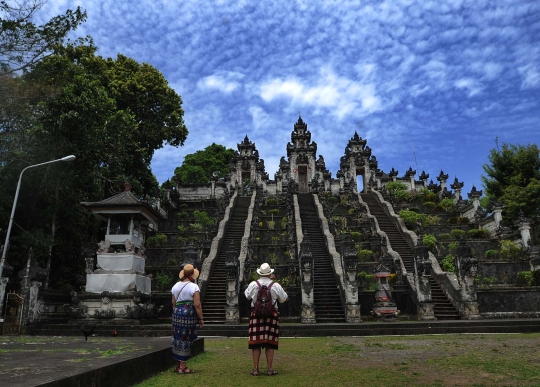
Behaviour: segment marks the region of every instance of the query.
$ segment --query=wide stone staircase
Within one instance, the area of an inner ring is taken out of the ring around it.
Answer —
[[[331,261],[331,257],[328,252],[325,242],[325,238],[320,225],[312,194],[298,194],[298,201],[303,231],[308,237],[311,242],[311,249],[314,260],[314,297],[315,315],[317,323],[334,323],[345,322],[345,315],[339,288]]]
[[[229,249],[232,243],[234,244],[236,251],[240,251],[240,247],[245,228],[245,224],[248,214],[251,197],[239,196],[237,200],[224,234],[220,250],[218,253],[213,269],[209,277],[202,304],[205,323],[214,324],[223,324],[225,320],[226,294],[226,274],[225,269],[226,253]]]
[[[408,244],[404,237],[392,221],[386,214],[383,208],[374,195],[369,193],[362,193],[361,196],[363,201],[367,204],[372,215],[377,219],[380,229],[385,232],[387,236],[392,249],[398,253],[402,259],[407,272],[413,273],[413,250]],[[434,279],[430,276],[431,291],[434,304],[434,311],[435,317],[439,320],[452,320],[461,319],[459,314],[442,289]]]

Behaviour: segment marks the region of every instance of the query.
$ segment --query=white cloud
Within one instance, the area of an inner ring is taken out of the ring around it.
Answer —
[[[457,80],[454,82],[454,86],[458,89],[464,89],[468,91],[468,97],[470,97],[474,96],[478,94],[482,91],[482,87],[475,79],[467,78],[464,78]]]
[[[242,86],[240,82],[244,76],[242,74],[234,72],[224,72],[222,73],[213,75],[202,78],[197,84],[198,88],[209,89],[217,89],[223,93],[228,94],[232,92]]]

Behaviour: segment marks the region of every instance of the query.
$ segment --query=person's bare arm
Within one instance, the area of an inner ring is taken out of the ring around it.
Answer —
[[[202,306],[200,299],[200,292],[195,292],[193,296],[193,300],[196,311],[199,318],[199,326],[201,329],[204,325],[203,317]]]
[[[173,311],[176,305],[176,297],[175,299],[174,295],[172,295],[172,305]]]

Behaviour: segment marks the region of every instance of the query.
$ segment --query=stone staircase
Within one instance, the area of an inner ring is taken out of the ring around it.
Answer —
[[[398,253],[402,259],[407,272],[413,273],[413,250],[408,244],[404,237],[389,217],[385,213],[383,208],[374,195],[367,193],[361,193],[362,199],[368,206],[372,215],[377,219],[380,229],[387,234],[392,249]],[[435,316],[439,320],[452,320],[461,319],[459,314],[442,289],[434,279],[430,277],[431,290]]]
[[[298,201],[303,230],[311,242],[311,248],[314,260],[314,299],[315,315],[317,323],[338,323],[345,322],[345,316],[339,288],[331,261],[331,258],[326,247],[325,238],[320,225],[312,194],[298,194]]]
[[[223,324],[225,321],[226,293],[226,276],[225,269],[226,253],[232,241],[237,251],[240,251],[240,247],[245,228],[245,224],[248,214],[251,197],[240,196],[237,200],[230,219],[223,237],[223,241],[212,271],[209,277],[202,304],[205,323],[214,324]]]

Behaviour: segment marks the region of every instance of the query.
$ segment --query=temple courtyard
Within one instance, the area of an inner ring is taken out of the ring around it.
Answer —
[[[265,367],[260,367],[263,374],[256,380],[249,374],[252,364],[246,338],[204,337],[204,351],[193,358],[188,365],[198,372],[193,375],[180,375],[173,373],[169,337],[150,338],[136,337],[90,337],[86,343],[84,337],[0,336],[0,386],[119,386],[137,384],[129,382],[142,377],[150,377],[138,386],[174,386],[187,383],[191,386],[250,386],[254,385],[307,386],[533,386],[540,385],[540,374],[538,350],[540,343],[540,333],[514,334],[461,334],[393,336],[282,338],[273,366],[280,373],[272,378],[264,376]]]

